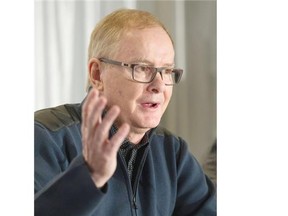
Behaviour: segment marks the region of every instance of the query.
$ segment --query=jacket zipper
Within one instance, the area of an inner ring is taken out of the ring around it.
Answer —
[[[140,163],[139,165],[135,179],[134,185],[130,187],[132,188],[133,197],[133,206],[135,211],[135,215],[137,216],[137,208],[138,210],[136,199],[136,194],[139,183],[140,173],[142,173],[142,168],[143,170],[144,163],[146,160],[147,155],[149,150],[149,146],[148,145],[144,152]],[[133,193],[133,189],[134,187],[134,191]],[[130,184],[131,185],[131,182]]]
[[[136,201],[136,197],[134,195],[133,198],[133,206],[136,211],[138,209]]]
[[[138,187],[140,174],[142,171],[144,164],[145,161],[150,147],[149,144],[145,150],[140,163],[138,169],[136,176],[135,181],[133,186],[131,184],[131,182],[128,175],[126,162],[125,161],[119,153],[118,155],[122,163],[122,166],[124,166],[124,168],[126,176],[126,181],[128,181],[128,185],[130,197],[132,198],[132,207],[134,210],[135,216],[137,216],[137,208],[138,210],[136,199],[136,192]],[[132,186],[133,187],[134,185],[134,192]]]
[[[137,207],[138,209],[136,202],[136,197],[134,193],[133,195],[133,191],[131,183],[128,175],[126,162],[125,161],[119,153],[118,155],[119,157],[123,167],[124,167],[125,172],[126,182],[128,182],[128,189],[130,197],[132,202],[131,205],[132,203],[131,209],[133,213],[134,211],[134,215],[132,212],[133,215],[137,216]]]

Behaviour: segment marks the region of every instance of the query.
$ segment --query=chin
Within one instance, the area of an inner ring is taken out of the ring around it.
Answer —
[[[146,129],[144,130],[149,130],[149,129],[157,127],[160,123],[161,117],[158,116],[160,115],[154,115],[148,114],[150,115],[139,115],[135,118],[133,120],[131,123],[135,125],[136,127]]]
[[[145,126],[150,129],[153,128],[157,127],[159,125],[160,121],[161,120],[157,121],[153,120],[154,121],[147,121],[147,124],[146,122]]]

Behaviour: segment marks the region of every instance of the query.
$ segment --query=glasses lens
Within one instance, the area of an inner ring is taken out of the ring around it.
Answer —
[[[150,66],[142,65],[137,65],[134,67],[134,71],[133,75],[134,80],[141,82],[149,82],[153,79],[154,71],[153,73],[154,69],[154,68]]]
[[[165,84],[167,85],[171,85],[175,83],[175,74],[173,70],[174,69],[172,69],[166,68],[168,69],[164,69],[162,72],[162,78]]]
[[[175,69],[171,68],[171,69],[168,68],[162,71],[162,78],[166,85],[172,85],[178,83],[180,81],[182,73],[182,70],[180,69]]]
[[[133,72],[133,78],[135,81],[147,83],[151,82],[155,77],[157,73],[157,69],[151,66],[141,65],[135,65]],[[183,71],[180,69],[167,68],[163,68],[163,69],[161,72],[159,71],[163,80],[166,85],[172,85],[179,82]]]

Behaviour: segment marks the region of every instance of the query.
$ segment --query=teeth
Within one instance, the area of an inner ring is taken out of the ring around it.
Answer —
[[[157,103],[145,103],[145,106],[152,108],[156,107],[157,105]]]

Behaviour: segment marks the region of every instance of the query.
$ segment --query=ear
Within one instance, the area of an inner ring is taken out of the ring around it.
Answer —
[[[101,65],[99,60],[95,58],[91,58],[88,63],[89,77],[89,79],[91,86],[99,90],[99,91],[103,91],[103,83],[101,79]]]

